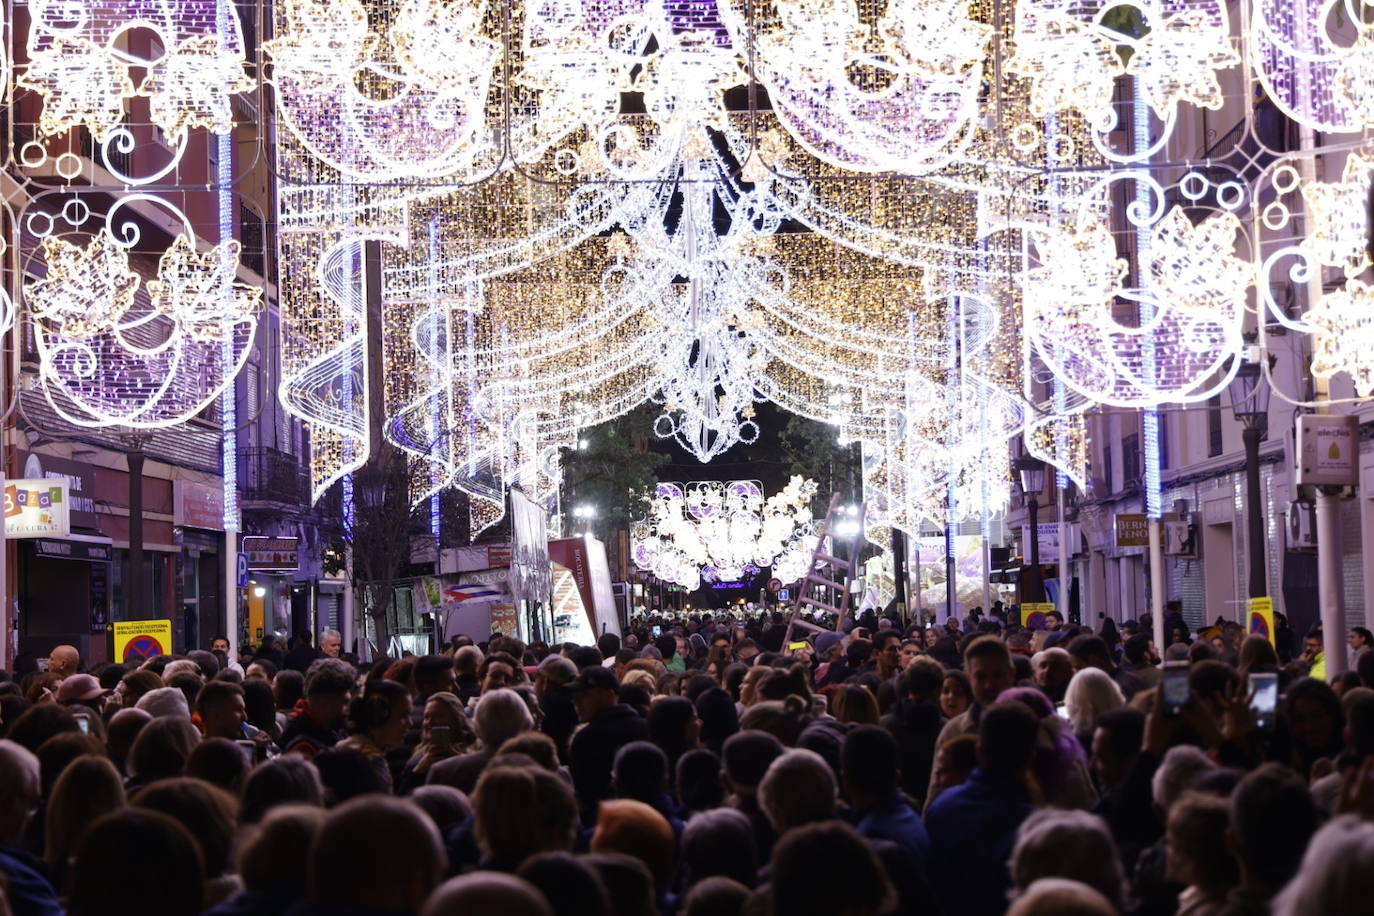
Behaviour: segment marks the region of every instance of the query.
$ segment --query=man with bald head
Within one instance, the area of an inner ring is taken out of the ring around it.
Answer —
[[[78,672],[81,659],[78,651],[75,647],[68,645],[60,645],[52,649],[48,658],[48,672],[57,674],[64,679],[69,676]]]
[[[30,751],[12,741],[0,740],[0,872],[3,876],[11,912],[16,916],[62,916],[63,910],[51,885],[41,872],[38,861],[18,848],[21,838],[42,800],[39,761]]]

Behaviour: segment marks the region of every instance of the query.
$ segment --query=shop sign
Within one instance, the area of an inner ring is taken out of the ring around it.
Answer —
[[[293,536],[276,537],[272,536],[246,536],[242,538],[241,548],[248,561],[248,569],[255,571],[295,571],[298,567],[298,538]]]
[[[112,561],[113,557],[113,549],[109,543],[97,543],[84,541],[37,538],[33,542],[37,554],[44,557],[85,561],[99,563]]]
[[[99,529],[93,497],[95,474],[95,469],[92,465],[38,453],[19,451],[18,462],[24,477],[33,479],[42,478],[59,481],[65,480],[67,484],[67,499],[70,526],[77,528]]]
[[[1117,548],[1149,546],[1149,534],[1148,519],[1144,513],[1119,513],[1115,515],[1116,543]]]
[[[63,537],[70,534],[68,483],[64,478],[45,478],[8,480],[4,486],[4,514],[5,534],[6,538]]]
[[[224,497],[223,488],[184,480],[174,480],[174,524],[183,527],[219,531],[224,529]]]

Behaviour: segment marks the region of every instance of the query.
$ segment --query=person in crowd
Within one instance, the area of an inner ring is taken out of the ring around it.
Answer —
[[[469,794],[474,790],[483,771],[502,745],[509,740],[533,728],[533,718],[523,698],[513,690],[501,688],[482,694],[478,701],[473,721],[475,733],[479,743],[476,749],[445,760],[441,760],[430,766],[426,783],[448,785]]]
[[[1226,846],[1230,817],[1230,806],[1226,799],[1202,792],[1189,791],[1169,810],[1166,829],[1167,851],[1167,877],[1186,889],[1178,897],[1178,916],[1203,916],[1223,911],[1228,896],[1238,882],[1237,864]]]
[[[323,750],[331,748],[341,740],[357,679],[356,671],[347,663],[335,658],[324,658],[312,663],[306,674],[304,687],[305,698],[292,713],[281,735],[280,746],[284,753],[296,753],[311,759]]]
[[[1123,909],[1126,886],[1125,878],[1112,836],[1104,822],[1096,816],[1080,810],[1063,810],[1048,808],[1032,813],[1019,827],[1009,863],[1014,896],[1020,896],[1036,881],[1049,877],[1066,878],[1080,882],[1102,893],[1117,913]]]
[[[312,635],[309,630],[301,630],[296,633],[293,647],[288,650],[283,659],[282,669],[304,673],[315,660],[323,656],[323,653],[312,645]]]
[[[66,909],[68,916],[108,916],[113,912],[133,912],[131,907],[115,909],[111,893],[129,874],[139,874],[151,861],[159,864],[157,904],[159,912],[179,916],[197,916],[205,907],[205,876],[201,843],[187,827],[163,812],[145,808],[125,807],[106,814],[94,820],[78,845],[71,867]]]
[[[378,796],[363,796],[344,803],[330,813],[318,829],[310,849],[307,866],[307,896],[291,910],[295,916],[332,916],[341,912],[356,916],[413,916],[420,913],[446,871],[443,847],[436,827],[418,807],[402,800]]]
[[[617,685],[613,673],[599,664],[583,668],[572,684],[575,708],[583,727],[574,734],[569,749],[569,767],[585,823],[594,823],[596,804],[610,796],[612,769],[615,753],[627,743],[650,739],[648,724],[630,707],[617,701]]]
[[[1085,749],[1091,749],[1093,732],[1102,714],[1125,706],[1125,698],[1120,688],[1107,672],[1097,667],[1083,667],[1075,673],[1066,691],[1064,704],[1067,717],[1075,735]]]
[[[944,792],[932,802],[925,819],[931,847],[929,872],[935,879],[935,889],[946,912],[995,915],[1003,911],[1010,882],[1007,865],[1020,824],[1034,811],[1027,779],[1039,728],[1034,714],[1019,702],[1006,702],[980,709],[978,732],[978,766],[964,783]],[[1010,676],[999,671],[990,677],[994,680]]]
[[[928,860],[930,840],[922,819],[899,787],[899,751],[895,739],[882,727],[861,725],[848,732],[844,739],[842,754],[842,779],[844,795],[850,805],[845,817],[861,835],[872,840],[886,840],[894,843],[908,855],[914,868],[924,870]]]
[[[79,651],[71,645],[62,644],[54,647],[50,652],[48,658],[48,673],[56,675],[59,680],[63,680],[79,672],[81,667],[81,659]]]
[[[368,681],[363,693],[354,699],[349,709],[348,720],[349,736],[336,746],[356,751],[364,756],[375,771],[380,783],[390,788],[393,781],[387,758],[388,749],[402,746],[409,726],[412,707],[411,695],[407,689],[397,682],[383,679]]]
[[[0,873],[11,912],[16,916],[62,916],[63,908],[40,862],[20,846],[31,820],[42,804],[42,797],[39,760],[29,750],[11,740],[0,740]]]
[[[889,912],[896,906],[898,898],[887,871],[870,844],[851,827],[839,821],[830,820],[799,827],[781,838],[771,860],[768,896],[770,905],[766,911],[771,916],[833,916],[841,913],[847,916],[875,916]],[[825,880],[824,876],[845,876],[842,881]]]

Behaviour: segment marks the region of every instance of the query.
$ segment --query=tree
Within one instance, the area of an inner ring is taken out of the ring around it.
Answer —
[[[814,506],[817,516],[823,515],[833,493],[840,492],[842,501],[858,502],[862,495],[862,479],[859,446],[857,442],[846,445],[838,444],[835,426],[792,414],[777,439],[781,456],[788,468],[788,476],[797,475],[816,480],[818,485]]]
[[[624,527],[645,515],[643,499],[652,493],[658,482],[657,470],[669,461],[668,456],[651,451],[653,421],[659,412],[654,406],[646,403],[617,418],[582,431],[577,447],[561,449],[560,458],[563,475],[563,510],[566,516],[576,507],[584,505],[596,508],[596,529],[612,530]]]
[[[336,483],[321,502],[322,527],[331,546],[326,552],[326,572],[345,572],[357,600],[372,619],[379,652],[386,653],[390,637],[388,617],[392,607],[396,580],[404,577],[415,553],[434,546],[428,501],[412,507],[410,499],[409,482],[412,472],[429,467],[413,456],[384,441],[372,459],[352,475],[353,500],[351,513],[344,510],[343,483]],[[445,493],[441,502],[445,532],[454,529],[448,516],[459,514],[465,502]],[[345,560],[348,548],[352,547],[352,569]]]

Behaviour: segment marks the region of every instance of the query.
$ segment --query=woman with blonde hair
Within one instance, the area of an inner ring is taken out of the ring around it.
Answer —
[[[1070,724],[1084,750],[1091,751],[1092,739],[1098,718],[1104,713],[1125,706],[1125,698],[1120,688],[1105,671],[1097,668],[1084,668],[1077,672],[1070,681],[1065,693],[1065,707]]]
[[[66,875],[73,855],[87,829],[99,816],[124,807],[126,800],[122,777],[110,760],[102,756],[86,755],[73,760],[56,779],[46,807],[44,819],[44,860],[48,866],[53,884],[60,894],[65,892]]]

